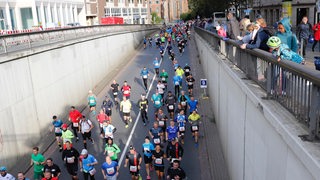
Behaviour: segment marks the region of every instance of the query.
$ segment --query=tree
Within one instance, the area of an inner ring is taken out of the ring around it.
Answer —
[[[217,12],[226,11],[224,10],[228,7],[228,3],[225,2],[227,1],[219,0],[189,0],[189,7],[191,10],[191,14],[193,17],[194,18],[198,15],[201,17],[211,17],[213,12]]]
[[[152,18],[152,24],[159,24],[164,20],[162,19],[158,16],[156,12],[152,12],[151,14]]]

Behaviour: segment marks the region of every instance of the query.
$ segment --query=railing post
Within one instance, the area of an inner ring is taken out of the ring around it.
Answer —
[[[5,53],[7,53],[7,46],[5,38],[3,38],[3,45]]]
[[[271,95],[272,97],[271,92],[273,80],[273,76],[272,74],[274,66],[274,64],[273,66],[270,62],[267,68],[267,72],[266,70],[267,75],[266,82],[267,80],[266,89],[267,93],[267,97],[268,99]]]
[[[318,119],[317,114],[319,117],[319,113],[317,113],[319,110],[320,94],[319,87],[313,84],[312,85],[311,101],[311,105],[309,115],[310,119],[309,124],[309,133],[307,138],[309,141],[313,141],[315,138],[316,134],[318,134],[317,129],[318,131]]]

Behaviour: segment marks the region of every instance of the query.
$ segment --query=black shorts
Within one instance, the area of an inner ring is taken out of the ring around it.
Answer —
[[[156,171],[164,172],[164,166],[158,166],[154,165],[155,172]]]
[[[130,116],[130,112],[126,113],[124,111],[123,116]]]
[[[130,174],[134,176],[139,176],[140,174],[139,170],[135,171],[137,172],[131,172],[129,169]]]
[[[188,89],[193,89],[193,85],[188,85]]]
[[[175,109],[175,105],[171,105],[173,104],[170,105],[170,104],[167,106],[167,110],[169,114],[170,113],[174,112]],[[169,106],[173,106],[173,109],[170,109]]]
[[[192,133],[200,131],[199,130],[199,125],[195,125],[197,126],[197,130],[193,130],[192,126],[191,125],[190,129]]]
[[[55,133],[56,138],[57,137],[61,137],[62,135],[62,133]]]
[[[145,164],[151,164],[152,162],[152,156],[148,157],[149,156],[144,155],[144,160]]]
[[[91,131],[87,132],[86,132],[82,134],[83,141],[84,140],[88,139],[86,138],[90,139],[91,137]]]
[[[115,99],[118,95],[120,93],[117,91],[113,91],[112,94]],[[117,94],[114,94],[115,93]]]
[[[78,166],[77,164],[66,164],[66,167],[69,174],[73,176],[77,176]]]

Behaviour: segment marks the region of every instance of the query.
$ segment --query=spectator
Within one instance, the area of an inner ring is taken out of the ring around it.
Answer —
[[[3,167],[0,167],[0,179],[11,180],[15,180],[14,176],[8,173],[7,172],[7,168],[5,166],[1,166]]]
[[[246,30],[246,34],[242,37],[240,36],[236,37],[240,40],[240,44],[246,43],[250,43],[251,40],[253,40],[254,29],[255,30],[256,28],[255,35],[258,28],[255,23],[250,23],[252,24],[247,25]]]
[[[236,40],[237,36],[241,35],[240,34],[239,23],[236,18],[235,18],[231,12],[229,12],[227,16],[228,21],[227,26],[227,34],[228,38],[235,40]]]
[[[217,34],[222,37],[225,38],[227,37],[226,31],[224,30],[223,26],[218,26],[216,27],[217,31]]]
[[[294,52],[297,52],[298,50],[298,45],[296,36],[291,32],[290,21],[289,23],[289,18],[283,18],[282,20],[278,22],[278,30],[276,34],[276,36],[280,38],[280,39],[283,44],[287,44],[290,49]]]
[[[312,50],[314,53],[314,49],[320,39],[320,19],[317,24],[314,25],[312,29],[313,29],[314,33],[314,42],[312,46]]]
[[[205,23],[205,25],[204,29],[205,29],[212,32],[213,30],[214,32],[214,28],[212,19],[209,19],[208,22]]]
[[[308,21],[308,17],[306,16],[305,15],[302,19],[301,23],[297,26],[297,36],[302,44],[302,54],[304,58],[306,53],[305,54],[306,44],[307,46],[309,36],[312,34],[312,29],[311,25]]]
[[[253,49],[258,48],[267,51],[269,50],[269,48],[266,43],[269,37],[269,35],[264,31],[263,27],[266,27],[266,23],[264,19],[262,18],[258,19],[257,20],[257,30],[256,34],[253,34],[253,38],[251,42],[247,44],[246,43],[241,45],[240,44],[240,48],[245,49]]]
[[[251,24],[250,20],[248,15],[244,16],[243,20],[242,18],[239,24],[240,34],[241,36],[245,36],[247,33],[247,27],[250,23]]]
[[[18,180],[31,180],[28,178],[26,178],[23,172],[18,172],[17,177]]]

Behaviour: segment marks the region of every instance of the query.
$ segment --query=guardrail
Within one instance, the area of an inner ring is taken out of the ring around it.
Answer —
[[[55,43],[87,37],[99,35],[106,35],[109,33],[130,32],[131,31],[147,30],[159,28],[159,26],[151,25],[99,25],[97,26],[88,26],[68,28],[41,31],[15,34],[3,35],[0,36],[0,55],[18,51],[23,50],[30,50],[34,48]]]
[[[320,72],[290,61],[282,60],[280,62],[268,52],[258,49],[251,50],[245,49],[246,50],[240,49],[236,41],[230,40],[223,40],[221,37],[214,33],[197,27],[195,27],[195,32],[209,43],[214,48],[222,54],[246,74],[247,78],[254,81],[267,92],[267,96],[262,98],[270,99],[274,99],[293,114],[299,122],[303,124],[307,128],[309,133],[300,137],[304,140],[313,141],[316,136],[320,137],[319,129],[320,111]]]

